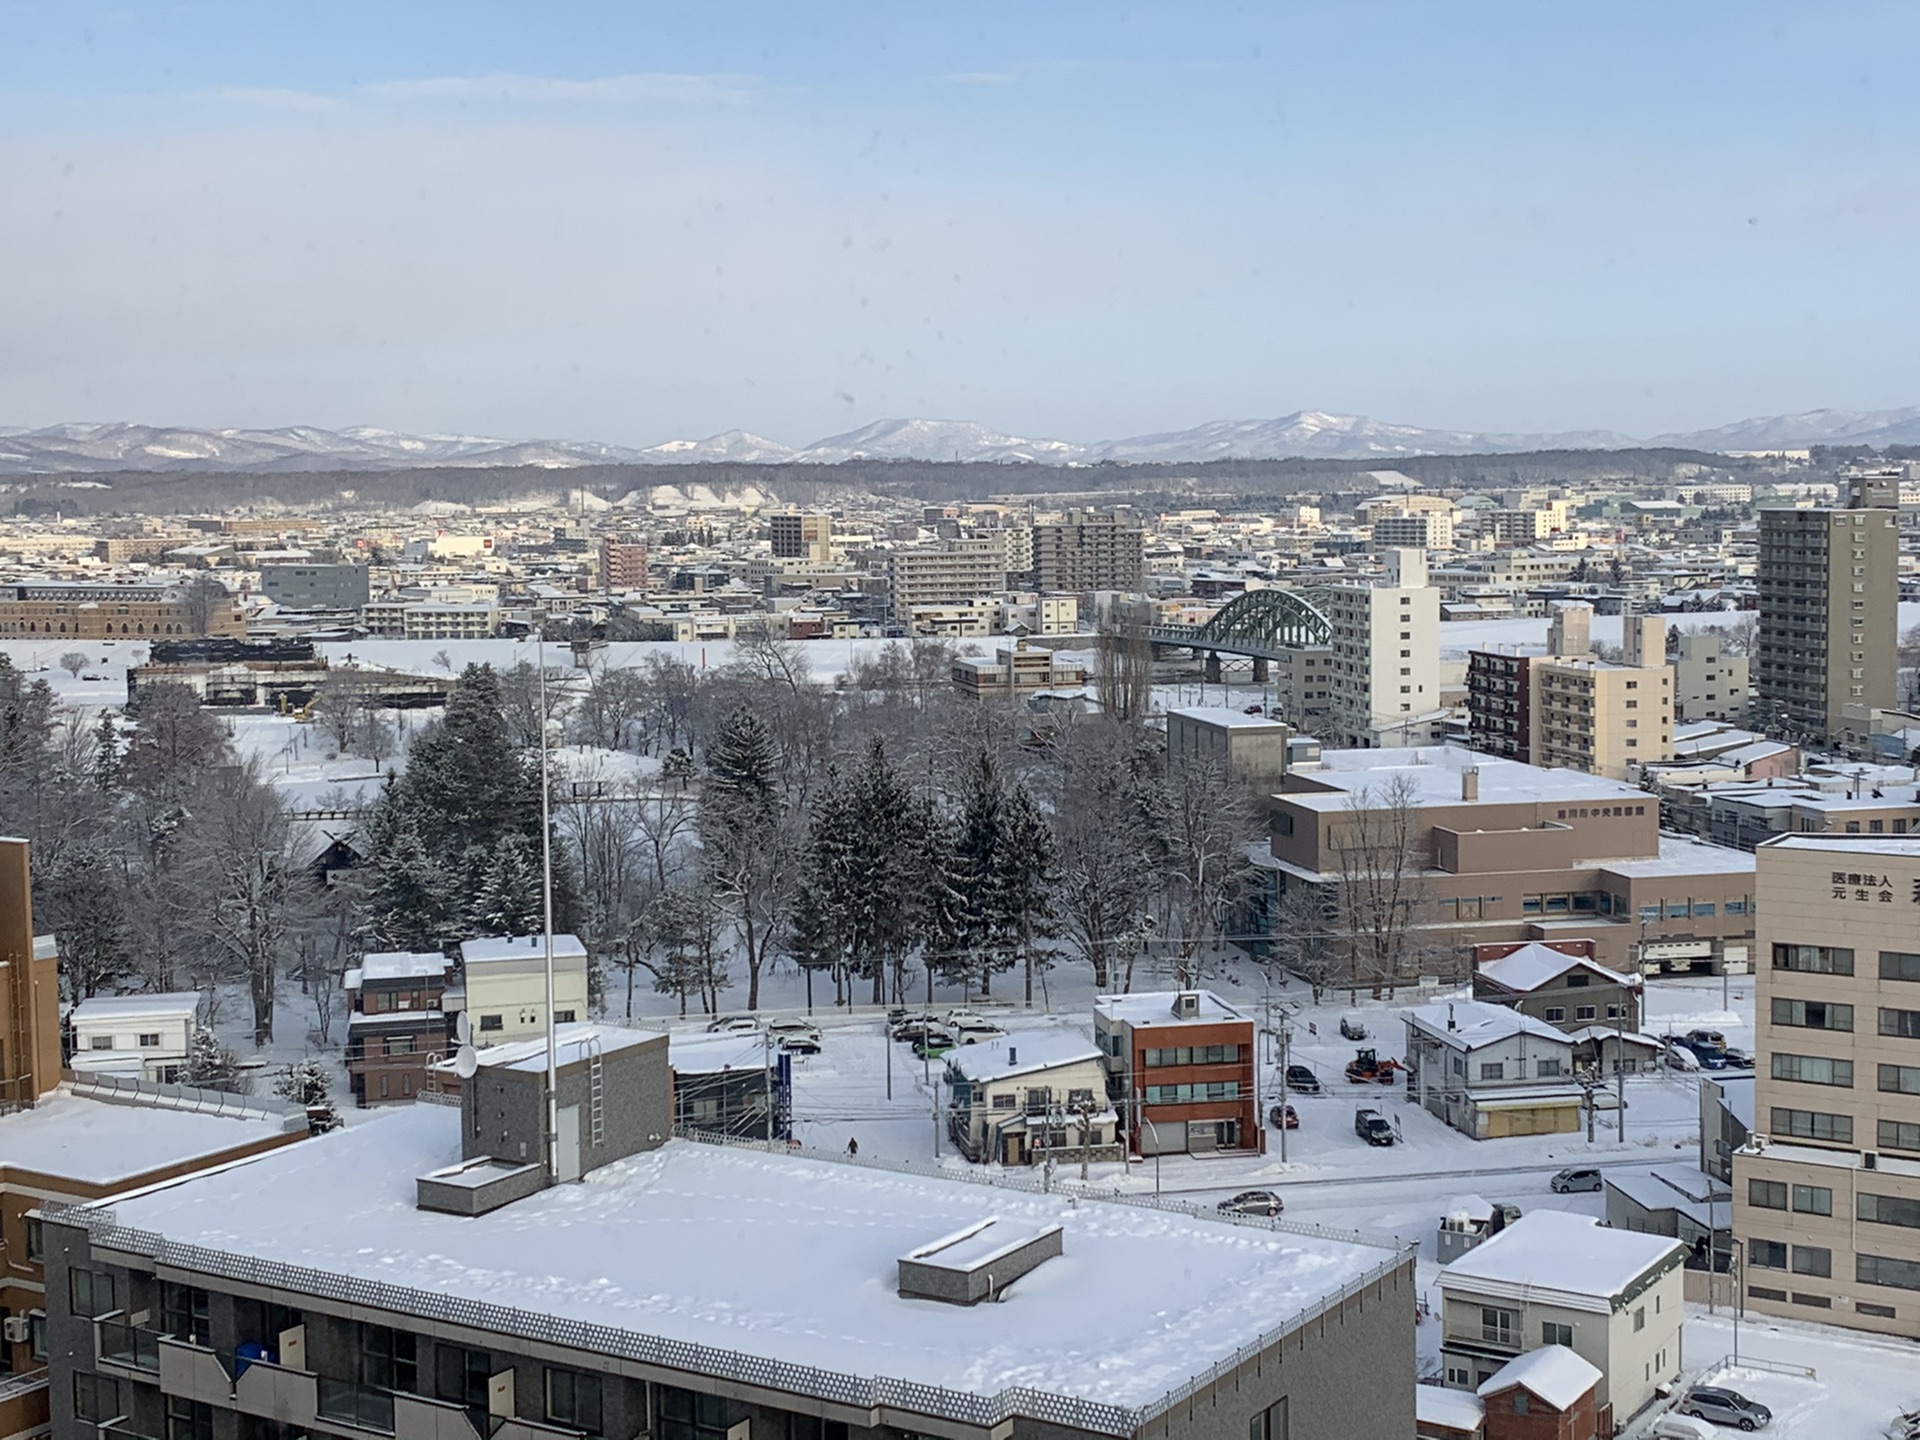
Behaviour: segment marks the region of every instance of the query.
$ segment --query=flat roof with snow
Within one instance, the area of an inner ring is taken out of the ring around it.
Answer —
[[[122,996],[95,996],[82,1001],[73,1007],[70,1015],[75,1025],[95,1022],[143,1019],[190,1019],[197,1013],[201,997],[198,992],[163,992],[150,994]]]
[[[1206,707],[1197,706],[1176,708],[1166,712],[1169,718],[1179,718],[1221,728],[1278,731],[1287,728],[1283,722],[1275,720],[1263,714],[1248,714],[1243,711],[1226,707]]]
[[[1040,1031],[1002,1037],[956,1048],[946,1054],[948,1069],[966,1079],[984,1083],[1074,1063],[1101,1061],[1101,1053],[1085,1036],[1067,1031],[1053,1032]]]
[[[1573,1308],[1612,1310],[1614,1301],[1638,1290],[1646,1279],[1681,1264],[1685,1248],[1673,1238],[1605,1227],[1595,1217],[1557,1210],[1533,1210],[1440,1271],[1440,1288],[1498,1295],[1550,1297]]]
[[[460,1114],[446,1107],[413,1105],[247,1163],[143,1193],[110,1207],[116,1225],[197,1246],[412,1290],[425,1302],[450,1297],[841,1373],[849,1369],[979,1396],[1021,1386],[1116,1406],[1142,1407],[1341,1290],[1405,1262],[1389,1248],[1136,1206],[1082,1201],[795,1156],[674,1141],[472,1219],[417,1209],[416,1177],[460,1162]],[[996,1217],[1009,1228],[1062,1226],[1065,1251],[994,1304],[968,1308],[898,1296],[897,1261],[936,1238]]]
[[[1375,803],[1385,803],[1390,785],[1404,788],[1412,805],[1442,807],[1531,803],[1632,801],[1649,805],[1653,797],[1631,785],[1578,771],[1545,769],[1455,746],[1323,751],[1319,767],[1301,767],[1293,773],[1330,790],[1286,790],[1280,799],[1314,810],[1343,810],[1357,792],[1368,791]],[[1462,771],[1478,769],[1478,799],[1462,800]]]
[[[462,942],[459,947],[462,959],[468,965],[502,962],[534,960],[544,962],[545,954],[544,935],[480,938]],[[587,953],[581,941],[574,935],[557,933],[552,937],[555,959],[585,959]]]
[[[1247,1016],[1208,990],[1184,992],[1172,991],[1099,996],[1094,998],[1094,1011],[1097,1017],[1125,1023],[1136,1028],[1164,1025],[1208,1024],[1247,1020]],[[1192,995],[1198,1000],[1193,1014],[1180,1014],[1175,1011],[1175,1000],[1182,995]]]
[[[226,1116],[82,1098],[58,1089],[27,1109],[0,1116],[0,1165],[95,1185],[115,1185],[189,1162],[215,1160],[227,1152],[284,1134],[280,1122],[258,1117]]]
[[[444,975],[449,965],[445,956],[435,953],[396,952],[373,952],[362,957],[358,972],[362,983],[409,979],[433,978]]]
[[[1825,851],[1840,854],[1871,854],[1920,859],[1920,836],[1899,837],[1848,835],[1823,835],[1790,833],[1776,836],[1762,843],[1762,848]]]

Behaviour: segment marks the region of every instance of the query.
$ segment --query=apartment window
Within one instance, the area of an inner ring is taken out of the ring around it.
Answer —
[[[1920,982],[1920,954],[1900,952],[1879,952],[1879,973],[1882,980]]]
[[[362,1322],[358,1326],[358,1378],[360,1385],[414,1394],[417,1389],[417,1362],[416,1337],[411,1333]]]
[[[1856,1259],[1856,1279],[1862,1283],[1914,1290],[1920,1290],[1920,1261],[1863,1254],[1857,1254]]]
[[[1778,970],[1850,976],[1854,975],[1854,953],[1851,948],[1808,945],[1775,944],[1773,948],[1773,967]]]
[[[1515,1344],[1518,1325],[1518,1312],[1493,1307],[1482,1306],[1482,1340],[1505,1345]]]
[[[1757,1179],[1749,1179],[1749,1204],[1754,1207],[1785,1211],[1788,1207],[1789,1188],[1785,1182]]]
[[[1644,1330],[1646,1323],[1646,1308],[1642,1306],[1635,1309],[1633,1320],[1633,1331],[1639,1332]]]
[[[208,1292],[201,1287],[162,1281],[162,1330],[175,1339],[202,1346],[211,1346]]]
[[[1479,1068],[1479,1078],[1483,1081],[1495,1081],[1504,1079],[1504,1062],[1482,1062]]]
[[[1249,1440],[1290,1440],[1289,1399],[1283,1398],[1267,1410],[1251,1418],[1249,1424]]]
[[[1853,1085],[1853,1063],[1849,1060],[1776,1052],[1772,1058],[1771,1074],[1773,1079],[1809,1084],[1848,1088]]]
[[[1596,1005],[1588,1004],[1575,1007],[1575,1017],[1577,1021],[1593,1021],[1597,1015]]]
[[[159,1032],[140,1032],[137,1037],[137,1047],[142,1048],[157,1048],[161,1043],[161,1036]]]
[[[1859,1220],[1873,1223],[1910,1228],[1920,1228],[1920,1199],[1865,1193],[1856,1196],[1856,1213]]]
[[[1771,1129],[1773,1134],[1838,1144],[1851,1144],[1853,1137],[1852,1117],[1837,1114],[1776,1107],[1771,1110]],[[1920,1149],[1920,1134],[1916,1135],[1915,1149]],[[1920,1126],[1915,1126],[1916,1132],[1920,1132]]]
[[[1797,1212],[1827,1216],[1833,1215],[1833,1193],[1830,1187],[1795,1184],[1792,1188],[1792,1209]]]
[[[723,1398],[662,1385],[658,1390],[659,1402],[660,1440],[725,1440],[730,1408]]]
[[[1695,902],[1692,907],[1693,917],[1713,917],[1716,913],[1716,906],[1714,902]]]
[[[1549,1006],[1544,1009],[1543,1018],[1551,1023],[1559,1023],[1564,1021],[1566,1017],[1565,1006]]]
[[[93,1036],[89,1042],[89,1049],[97,1051],[111,1051],[114,1047],[113,1036]]]
[[[1889,1065],[1878,1065],[1878,1090],[1883,1093],[1920,1095],[1920,1067]]]
[[[593,1374],[550,1367],[545,1370],[546,1396],[546,1415],[549,1420],[593,1434],[599,1434],[602,1428],[602,1394],[601,1377]]]
[[[1877,1127],[1877,1144],[1884,1149],[1920,1151],[1920,1124],[1881,1119]]]
[[[504,1026],[503,1016],[499,1014],[485,1014],[480,1017],[480,1031],[485,1032],[497,1032],[503,1030]]]
[[[1144,1062],[1147,1068],[1209,1064],[1237,1063],[1241,1057],[1241,1047],[1236,1044],[1206,1046],[1150,1048],[1144,1051]]]
[[[1017,1107],[1017,1096],[1011,1092],[996,1094],[992,1097],[992,1108],[999,1110],[1011,1110]]]
[[[1783,1242],[1755,1239],[1749,1239],[1747,1243],[1749,1268],[1785,1270],[1788,1264],[1787,1245]]]
[[[1747,913],[1748,907],[1746,900],[1730,901],[1725,903],[1725,912],[1728,916],[1743,915]]]
[[[114,1419],[121,1415],[118,1383],[107,1378],[77,1372],[73,1377],[74,1408],[76,1417],[81,1420],[98,1423]]]
[[[576,1022],[576,1011],[572,1009],[555,1009],[555,1022],[562,1024]]]
[[[213,1427],[211,1406],[206,1403],[169,1395],[166,1399],[166,1440],[212,1440]]]
[[[1665,914],[1667,919],[1683,919],[1688,917],[1690,910],[1690,903],[1684,902],[1668,903],[1665,907]]]
[[[1793,1027],[1851,1032],[1853,1028],[1854,1007],[1850,1005],[1775,997],[1771,1003],[1772,1021],[1777,1025]]]
[[[1547,1321],[1542,1324],[1542,1344],[1546,1346],[1557,1345],[1571,1347],[1573,1343],[1573,1326],[1569,1324]]]
[[[26,1257],[29,1261],[40,1262],[44,1261],[44,1232],[43,1223],[40,1219],[30,1216],[25,1219],[25,1249]]]
[[[435,1350],[436,1394],[440,1400],[482,1409],[487,1407],[492,1368],[488,1353],[447,1344],[437,1344]]]
[[[1893,1009],[1882,1007],[1878,1013],[1880,1035],[1901,1038],[1920,1039],[1920,1010]]]
[[[110,1313],[116,1308],[114,1278],[110,1275],[76,1267],[69,1272],[70,1296],[73,1314],[86,1318],[93,1318]]]
[[[1563,1072],[1561,1059],[1556,1058],[1542,1059],[1537,1062],[1537,1074],[1539,1078],[1559,1077]]]
[[[1830,1278],[1832,1273],[1832,1253],[1830,1248],[1794,1245],[1791,1250],[1791,1273],[1822,1278]]]

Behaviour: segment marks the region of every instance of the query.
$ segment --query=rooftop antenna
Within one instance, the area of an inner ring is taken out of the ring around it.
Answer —
[[[547,1167],[550,1183],[558,1183],[557,1088],[557,1050],[555,1028],[555,992],[549,759],[547,733],[548,714],[544,652],[544,618],[537,641],[539,720],[540,782],[546,1041],[546,1137]]]

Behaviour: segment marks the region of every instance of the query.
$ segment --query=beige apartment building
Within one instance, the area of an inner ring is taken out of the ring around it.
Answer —
[[[1037,522],[1031,531],[1032,569],[1035,588],[1042,591],[1139,590],[1144,580],[1144,530],[1130,518],[1111,512],[1075,511],[1058,520]]]
[[[1748,709],[1749,657],[1727,654],[1719,636],[1695,632],[1681,635],[1677,654],[1673,657],[1675,718],[1680,721],[1714,720],[1743,721]]]
[[[1431,737],[1432,726],[1442,715],[1439,652],[1439,592],[1428,584],[1426,557],[1420,550],[1398,549],[1387,552],[1385,577],[1377,582],[1339,587],[1324,594],[1323,607],[1330,625],[1330,696],[1327,719],[1328,743],[1345,746],[1400,747],[1420,744]]]
[[[896,623],[905,624],[917,606],[965,604],[1006,590],[1008,567],[1004,538],[996,535],[982,538],[949,542],[943,545],[905,548],[894,551],[888,558],[888,567],[892,617]]]
[[[778,559],[803,560],[816,564],[825,564],[830,560],[832,544],[832,522],[829,514],[791,511],[775,513],[768,518],[772,555]]]
[[[1617,779],[1628,779],[1638,765],[1672,758],[1673,674],[1665,659],[1665,624],[1659,618],[1627,616],[1623,622],[1623,659],[1618,663],[1562,651],[1529,664],[1530,705],[1529,759],[1536,765],[1576,769]]]
[[[1789,834],[1758,846],[1758,881],[1767,896],[1759,933],[1762,961],[1756,995],[1757,1071],[1753,1137],[1734,1157],[1734,1231],[1742,1246],[1744,1283],[1748,1306],[1763,1313],[1812,1320],[1920,1340],[1920,838]]]
[[[1323,896],[1325,914],[1339,915],[1344,886],[1370,887],[1366,878],[1384,870],[1400,872],[1400,900],[1411,908],[1412,924],[1399,975],[1377,977],[1403,983],[1423,973],[1468,974],[1474,947],[1517,942],[1591,940],[1596,963],[1622,973],[1747,971],[1753,934],[1754,857],[1749,853],[1661,834],[1657,799],[1622,782],[1570,770],[1546,770],[1449,745],[1406,750],[1325,751],[1318,764],[1291,767],[1269,804],[1276,901],[1297,885]]]

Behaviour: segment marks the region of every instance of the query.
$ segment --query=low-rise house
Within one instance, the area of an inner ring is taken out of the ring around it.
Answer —
[[[1639,1170],[1609,1169],[1603,1176],[1606,1223],[1613,1228],[1675,1238],[1686,1247],[1691,1268],[1704,1268],[1709,1247],[1718,1252],[1714,1268],[1724,1272],[1732,1239],[1732,1193],[1730,1187],[1691,1165],[1676,1163]]]
[[[174,1082],[181,1078],[190,1052],[200,998],[196,991],[123,996],[96,996],[80,1002],[70,1012],[73,1052],[70,1064],[75,1071],[126,1076],[155,1082]]]
[[[1622,1025],[1629,1030],[1638,1030],[1640,978],[1603,967],[1592,959],[1590,941],[1530,942],[1479,948],[1473,980],[1475,999],[1508,1006],[1569,1032],[1597,1024]]]
[[[949,1093],[948,1131],[954,1143],[969,1160],[1007,1165],[1031,1164],[1050,1157],[1119,1161],[1124,1153],[1118,1139],[1118,1115],[1108,1098],[1101,1052],[1078,1033],[1031,1032],[961,1047],[946,1055]]]
[[[1584,1091],[1575,1083],[1573,1041],[1557,1027],[1511,1008],[1477,1001],[1455,1001],[1415,1008],[1405,1015],[1409,1098],[1449,1125],[1475,1139],[1488,1139],[1530,1134],[1569,1133],[1579,1129]]]
[[[1233,1150],[1264,1152],[1265,1130],[1258,1106],[1255,1021],[1208,990],[1100,996],[1094,1000],[1095,1043],[1105,1064],[1107,1096],[1125,1118],[1128,1148],[1133,1154],[1200,1153]]]
[[[546,1028],[545,939],[543,935],[473,939],[459,945],[462,967],[462,986],[447,989],[443,1001],[448,1012],[463,1010],[468,1015],[473,1045],[484,1046],[543,1036]],[[552,936],[554,967],[554,1022],[559,1025],[586,1021],[589,996],[588,955],[582,942],[570,933]]]
[[[1476,1194],[1468,1194],[1450,1201],[1442,1218],[1436,1237],[1436,1257],[1442,1265],[1449,1263],[1505,1229],[1506,1225],[1519,1218],[1518,1207],[1506,1204],[1497,1205]]]
[[[669,1062],[673,1077],[675,1130],[767,1140],[791,1138],[792,1061],[789,1052],[768,1042],[766,1032],[670,1035]]]
[[[1565,1345],[1549,1345],[1528,1352],[1512,1360],[1478,1387],[1477,1395],[1485,1410],[1485,1440],[1596,1440],[1613,1434],[1612,1409],[1596,1398],[1602,1372]]]
[[[1557,1210],[1533,1211],[1440,1272],[1437,1283],[1442,1296],[1442,1358],[1447,1385],[1477,1391],[1515,1357],[1545,1346],[1567,1346],[1602,1373],[1595,1400],[1623,1421],[1635,1414],[1678,1375],[1681,1358],[1680,1328],[1684,1319],[1682,1267],[1686,1249],[1675,1239],[1607,1228],[1591,1217]]]
[[[449,1039],[443,1005],[448,961],[439,953],[377,952],[363,956],[360,966],[349,970],[344,980],[350,1008],[345,1060],[355,1101],[358,1106],[406,1101],[427,1087],[428,1064],[448,1049]]]
[[[1733,1156],[1747,1145],[1755,1128],[1755,1080],[1752,1073],[1730,1075],[1723,1073],[1699,1076],[1700,1124],[1700,1169],[1729,1185],[1733,1179]]]

